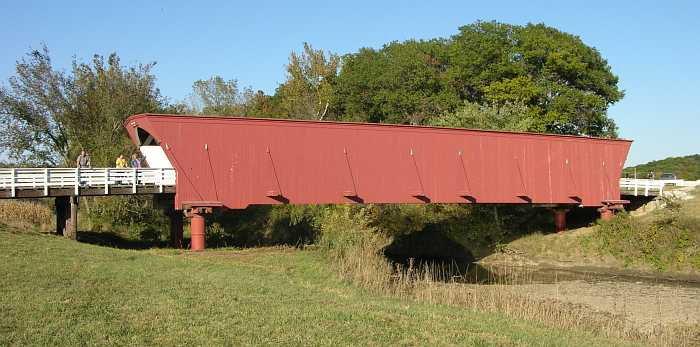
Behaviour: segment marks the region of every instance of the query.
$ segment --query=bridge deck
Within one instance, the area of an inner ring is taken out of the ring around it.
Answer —
[[[176,174],[173,168],[143,168],[139,169],[95,168],[86,169],[70,168],[0,168],[0,198],[24,198],[70,196],[144,194],[175,193]]]

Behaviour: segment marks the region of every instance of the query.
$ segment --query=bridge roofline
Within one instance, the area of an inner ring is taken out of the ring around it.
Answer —
[[[542,137],[570,139],[574,139],[597,140],[607,142],[623,142],[630,143],[634,140],[620,138],[616,139],[612,138],[558,134],[528,132],[465,128],[445,127],[418,125],[413,125],[378,123],[335,121],[309,120],[297,119],[273,118],[247,117],[216,115],[184,115],[172,114],[150,113],[143,113],[130,116],[122,123],[126,127],[132,122],[146,117],[167,118],[176,117],[189,120],[199,120],[203,119],[214,120],[238,120],[258,122],[270,122],[292,124],[340,125],[364,127],[381,127],[403,129],[416,129],[454,131],[485,133],[508,135],[522,135]]]

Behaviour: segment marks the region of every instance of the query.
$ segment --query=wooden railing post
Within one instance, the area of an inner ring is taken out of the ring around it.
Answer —
[[[107,195],[109,194],[109,168],[105,168],[104,171],[104,181],[105,179],[104,186],[104,194]]]
[[[645,187],[644,195],[648,197],[649,187],[651,183],[651,181],[647,181]]]
[[[75,178],[74,191],[74,195],[77,196],[79,195],[80,177],[80,169],[78,166],[75,170]]]
[[[160,168],[158,170],[158,181],[157,183],[159,188],[159,192],[162,193],[163,193],[163,183],[164,175],[163,170],[164,169]]]
[[[49,170],[50,169],[46,168],[44,170],[44,196],[48,196],[49,194]]]
[[[132,189],[132,193],[135,194],[137,193],[137,168],[133,168],[133,176]]]
[[[10,183],[11,193],[11,197],[15,197],[16,195],[16,188],[15,184],[16,176],[16,168],[12,168],[11,171]]]

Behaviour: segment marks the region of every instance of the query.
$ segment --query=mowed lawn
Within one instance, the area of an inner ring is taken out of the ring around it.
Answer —
[[[0,345],[74,345],[81,344],[154,345],[476,345],[618,345],[618,341],[596,339],[584,333],[551,329],[534,323],[509,319],[498,315],[474,312],[455,307],[422,303],[375,295],[340,281],[318,252],[279,248],[238,250],[224,249],[195,254],[176,250],[121,250],[79,243],[54,236],[13,232],[3,229],[0,233]]]

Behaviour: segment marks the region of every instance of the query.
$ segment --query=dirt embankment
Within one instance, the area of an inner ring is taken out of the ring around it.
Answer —
[[[544,269],[562,269],[575,272],[588,273],[596,273],[652,279],[695,282],[700,283],[700,271],[687,269],[682,271],[668,271],[662,272],[649,265],[638,263],[627,263],[610,255],[602,254],[596,250],[586,245],[585,238],[591,235],[596,227],[587,227],[561,233],[544,235],[540,234],[532,234],[508,243],[498,252],[480,259],[478,263],[484,266],[511,266]]]
[[[480,259],[479,263],[486,266],[495,265],[522,266],[540,268],[556,268],[587,272],[597,272],[650,278],[683,280],[685,281],[700,282],[700,269],[689,261],[681,266],[669,267],[662,270],[644,261],[629,258],[625,260],[601,249],[600,244],[602,238],[597,225],[554,234],[531,234],[512,241],[500,247],[500,251]],[[650,224],[663,219],[667,204],[677,204],[680,214],[687,216],[700,216],[700,189],[692,188],[682,188],[669,191],[664,199],[656,199],[630,212],[631,218]],[[700,235],[695,227],[686,226],[681,227],[688,231],[681,241],[686,242],[700,241]],[[666,228],[658,228],[659,232],[667,232]],[[676,223],[675,219],[669,223]],[[646,225],[642,223],[638,226]]]

